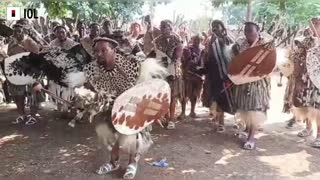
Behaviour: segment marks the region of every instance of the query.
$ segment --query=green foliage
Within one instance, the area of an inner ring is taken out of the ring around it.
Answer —
[[[253,0],[211,0],[212,5],[215,7],[220,7],[226,5],[246,5]]]
[[[17,1],[7,0],[3,0],[0,4],[0,15],[5,15],[5,9],[8,5],[17,6],[36,7],[40,7],[40,4],[43,4],[49,17],[54,18],[62,19],[68,17],[75,18],[79,15],[79,19],[85,20],[89,22],[92,21],[99,21],[104,17],[108,17],[113,20],[120,23],[120,25],[131,20],[136,15],[141,13],[141,7],[145,4],[144,0],[81,0],[83,1],[77,0],[21,0]],[[167,3],[172,0],[154,0],[158,3]]]
[[[223,13],[224,17],[227,17],[226,22],[229,24],[233,25],[237,25],[241,24],[244,20],[246,13],[246,6],[244,5],[230,5],[227,9],[226,7],[224,12],[223,10]]]
[[[320,13],[320,1],[316,0],[307,0],[309,1],[303,0],[268,0],[264,1],[260,0],[259,2],[255,3],[254,7],[256,13],[260,16],[266,16],[267,20],[267,22],[270,22],[272,17],[279,16],[284,19],[290,26],[295,25],[304,25],[308,24],[311,18],[319,15]]]
[[[43,4],[46,9],[49,16],[53,18],[62,18],[67,16],[68,12],[68,8],[67,4],[68,4],[66,0],[57,1],[55,0],[46,0],[41,2],[43,3]]]
[[[279,16],[287,22],[289,26],[296,25],[306,25],[310,20],[310,18],[320,15],[320,1],[318,0],[211,0],[212,5],[215,7],[220,7],[226,10],[224,12],[227,19],[228,23],[234,24],[245,17],[244,12],[245,14],[246,6],[251,1],[253,2],[253,13],[258,19],[262,19],[266,18],[267,24],[271,23],[275,17]]]
[[[122,1],[116,0],[109,0],[109,13],[110,11],[109,17],[111,17],[115,22],[117,24],[121,26],[125,23],[131,21],[134,15],[140,14],[142,13],[141,9],[144,3],[144,1],[142,0],[120,0]],[[122,24],[119,24],[119,20],[120,22]]]

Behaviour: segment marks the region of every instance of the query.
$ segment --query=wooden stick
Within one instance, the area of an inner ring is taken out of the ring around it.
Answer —
[[[250,48],[255,46],[259,40],[259,38],[256,38],[256,39],[252,44],[250,47]]]
[[[294,35],[297,31],[298,30],[294,31],[290,34],[277,45],[274,47],[278,47],[285,42]]]
[[[72,105],[72,103],[71,102],[59,97],[50,91],[44,88],[40,89],[43,91],[44,91],[44,92],[58,100],[59,100],[70,105]]]
[[[199,75],[193,72],[188,70],[187,73],[188,73],[202,80],[202,76]]]
[[[312,21],[311,22],[311,26],[313,30],[314,31],[317,38],[320,38],[319,34],[318,34],[317,30],[314,25]]]
[[[72,33],[77,30],[77,26],[79,18],[79,14],[77,14],[75,22],[75,25],[73,29],[72,28]],[[80,36],[80,35],[79,34],[79,36]]]

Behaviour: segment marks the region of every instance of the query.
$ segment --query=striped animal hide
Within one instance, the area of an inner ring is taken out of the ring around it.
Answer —
[[[115,99],[115,97],[114,93],[105,93],[102,95],[98,96],[98,94],[90,90],[83,87],[79,88],[75,88],[75,95],[73,99],[72,98],[73,108],[75,108],[77,113],[74,119],[71,120],[68,125],[72,127],[76,127],[75,126],[76,121],[80,121],[83,120],[85,114],[89,114],[89,122],[92,123],[94,119],[94,118],[98,113],[103,112],[109,110],[112,106]]]

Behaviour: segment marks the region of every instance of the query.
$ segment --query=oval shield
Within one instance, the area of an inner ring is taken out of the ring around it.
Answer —
[[[140,83],[121,94],[115,101],[112,110],[112,122],[115,128],[118,132],[122,134],[129,135],[135,134],[141,131],[151,124],[156,120],[158,120],[164,116],[169,110],[170,98],[170,89],[169,84],[165,81],[161,79],[153,79]]]
[[[228,67],[228,76],[233,83],[237,85],[242,84],[248,83],[260,80],[272,72],[275,67],[276,63],[276,58],[277,54],[275,49],[269,49],[264,47],[264,45],[260,45],[248,49],[233,58],[231,62]]]
[[[319,89],[320,89],[320,46],[319,46],[309,49],[307,54],[306,61],[307,72],[308,72],[310,79],[315,86]]]
[[[24,59],[29,60],[28,57],[29,59],[30,52],[23,52],[25,53],[20,53],[9,57],[4,60],[4,72],[6,77],[10,83],[17,85],[22,85],[31,84],[37,81],[36,80],[36,79],[31,76],[27,74],[22,70],[23,68],[23,64],[21,64],[23,58]]]

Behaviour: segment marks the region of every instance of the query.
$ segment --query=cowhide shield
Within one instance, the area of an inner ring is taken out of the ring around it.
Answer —
[[[12,34],[13,36],[13,30],[9,27],[7,25],[3,24],[0,23],[0,36],[7,37],[11,36]]]
[[[81,45],[77,45],[69,50],[62,50],[58,48],[53,48],[46,52],[42,52],[38,54],[27,52],[17,54],[9,57],[4,60],[4,69],[5,75],[9,82],[16,85],[22,85],[31,84],[38,80],[40,80],[46,76],[50,80],[51,80],[60,85],[67,87],[75,87],[82,84],[85,79],[83,69],[85,64],[89,63],[91,58]]]
[[[140,83],[126,91],[117,98],[114,103],[112,111],[112,122],[115,128],[118,132],[122,134],[129,135],[135,134],[141,131],[156,120],[158,120],[164,116],[169,110],[170,96],[170,89],[169,84],[165,81],[161,79],[153,79]]]
[[[272,72],[275,67],[276,63],[276,49],[271,49],[265,48],[264,45],[258,45],[260,46],[253,47],[246,50],[235,57],[234,57],[228,67],[228,76],[233,83],[237,85],[242,84],[248,83],[260,80]]]
[[[9,57],[4,60],[4,72],[6,77],[10,83],[17,85],[22,85],[31,84],[37,81],[36,80],[36,79],[20,70],[19,66],[15,68],[15,67],[11,66],[16,62],[21,60],[22,59],[28,59],[30,52],[23,52],[25,53],[20,53]]]
[[[318,46],[308,50],[306,61],[307,72],[308,72],[310,79],[315,86],[319,89],[320,89],[320,46]]]

